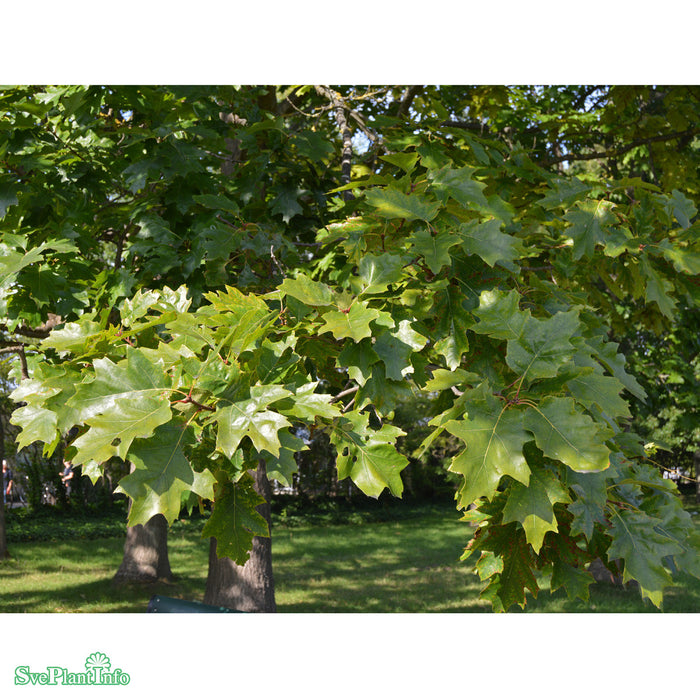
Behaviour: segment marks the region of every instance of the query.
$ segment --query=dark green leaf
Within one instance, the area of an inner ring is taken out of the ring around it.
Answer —
[[[128,457],[134,463],[134,470],[120,481],[118,490],[129,496],[133,500],[129,513],[129,525],[144,524],[153,516],[160,513],[171,523],[179,517],[182,494],[190,491],[198,494],[203,498],[211,499],[214,495],[213,488],[214,478],[208,469],[201,473],[195,472],[183,453],[183,446],[194,441],[191,428],[175,423],[170,423],[157,428],[152,438],[147,440],[135,440]]]
[[[544,400],[539,406],[527,408],[523,426],[534,435],[536,444],[546,456],[561,461],[575,471],[592,472],[603,471],[609,467],[610,453],[604,442],[612,436],[612,431],[595,423],[592,418],[579,409],[571,398],[550,398]]]
[[[216,551],[219,558],[228,557],[241,566],[248,560],[254,536],[269,537],[269,528],[265,518],[257,511],[257,507],[266,501],[255,492],[252,477],[246,473],[235,483],[227,482],[216,486],[214,508],[202,531],[202,537],[216,537]]]
[[[508,498],[503,513],[503,523],[516,522],[521,524],[526,534],[527,542],[531,545],[535,552],[539,554],[546,532],[558,532],[557,522],[553,507],[555,503],[569,503],[571,499],[558,478],[549,470],[545,468],[531,465],[529,481],[527,485],[515,481],[508,490]]]

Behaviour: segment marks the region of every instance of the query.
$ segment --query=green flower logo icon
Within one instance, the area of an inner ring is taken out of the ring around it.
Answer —
[[[103,652],[95,652],[88,656],[85,662],[85,668],[89,671],[93,669],[102,669],[105,671],[109,671],[111,664],[109,658]]]

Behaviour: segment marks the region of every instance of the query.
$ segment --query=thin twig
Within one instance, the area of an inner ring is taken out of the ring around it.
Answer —
[[[346,396],[354,393],[358,391],[360,387],[358,386],[353,386],[338,393],[333,400],[336,401]]]
[[[274,263],[278,269],[283,278],[287,277],[286,276],[285,270],[277,259],[274,253],[274,248],[271,244],[270,252],[271,258]]]
[[[17,345],[0,348],[0,354],[7,354],[14,353],[18,355],[20,359],[22,379],[29,379],[28,365],[27,362],[24,345]]]
[[[215,407],[208,406],[197,401],[191,398],[191,396],[187,396],[185,399],[178,400],[174,403],[192,404],[193,405],[200,410],[206,410],[212,412],[216,411]]]

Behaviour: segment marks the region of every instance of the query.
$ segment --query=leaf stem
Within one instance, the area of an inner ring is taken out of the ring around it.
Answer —
[[[215,407],[208,406],[197,401],[193,399],[189,395],[182,399],[175,401],[177,403],[192,404],[200,410],[205,410],[213,412],[217,411]]]

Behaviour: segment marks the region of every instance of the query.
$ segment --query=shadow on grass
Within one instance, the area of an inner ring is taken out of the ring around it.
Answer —
[[[279,612],[487,612],[489,606],[477,600],[482,585],[469,567],[458,560],[471,534],[471,529],[455,521],[451,515],[447,518],[439,516],[374,524],[370,527],[336,526],[314,527],[277,531],[273,534],[273,555]]]
[[[490,605],[478,599],[484,585],[473,572],[473,568],[459,559],[474,530],[449,509],[440,514],[365,524],[282,526],[273,528],[273,561],[278,612],[285,613],[389,613],[490,612]],[[33,612],[113,612],[132,613],[145,612],[149,598],[155,594],[202,602],[206,582],[208,547],[193,527],[175,530],[169,537],[169,558],[176,580],[172,583],[114,585],[112,578],[122,559],[123,538],[24,543],[13,546],[15,559],[0,562],[0,612],[12,613]],[[653,606],[642,601],[638,592],[600,583],[590,588],[590,601],[569,600],[564,591],[542,590],[536,599],[531,595],[525,612],[657,612]],[[680,589],[668,589],[663,607],[666,612],[700,612],[700,583],[690,577],[679,577]],[[522,612],[516,605],[510,612]]]
[[[0,613],[105,612],[144,613],[151,595],[158,594],[195,600],[203,596],[206,573],[206,548],[198,541],[189,541],[180,537],[174,537],[169,548],[169,556],[175,579],[171,582],[115,584],[112,579],[120,564],[123,552],[123,540],[119,538],[89,541],[54,543],[45,542],[16,545],[14,558],[0,562]]]

